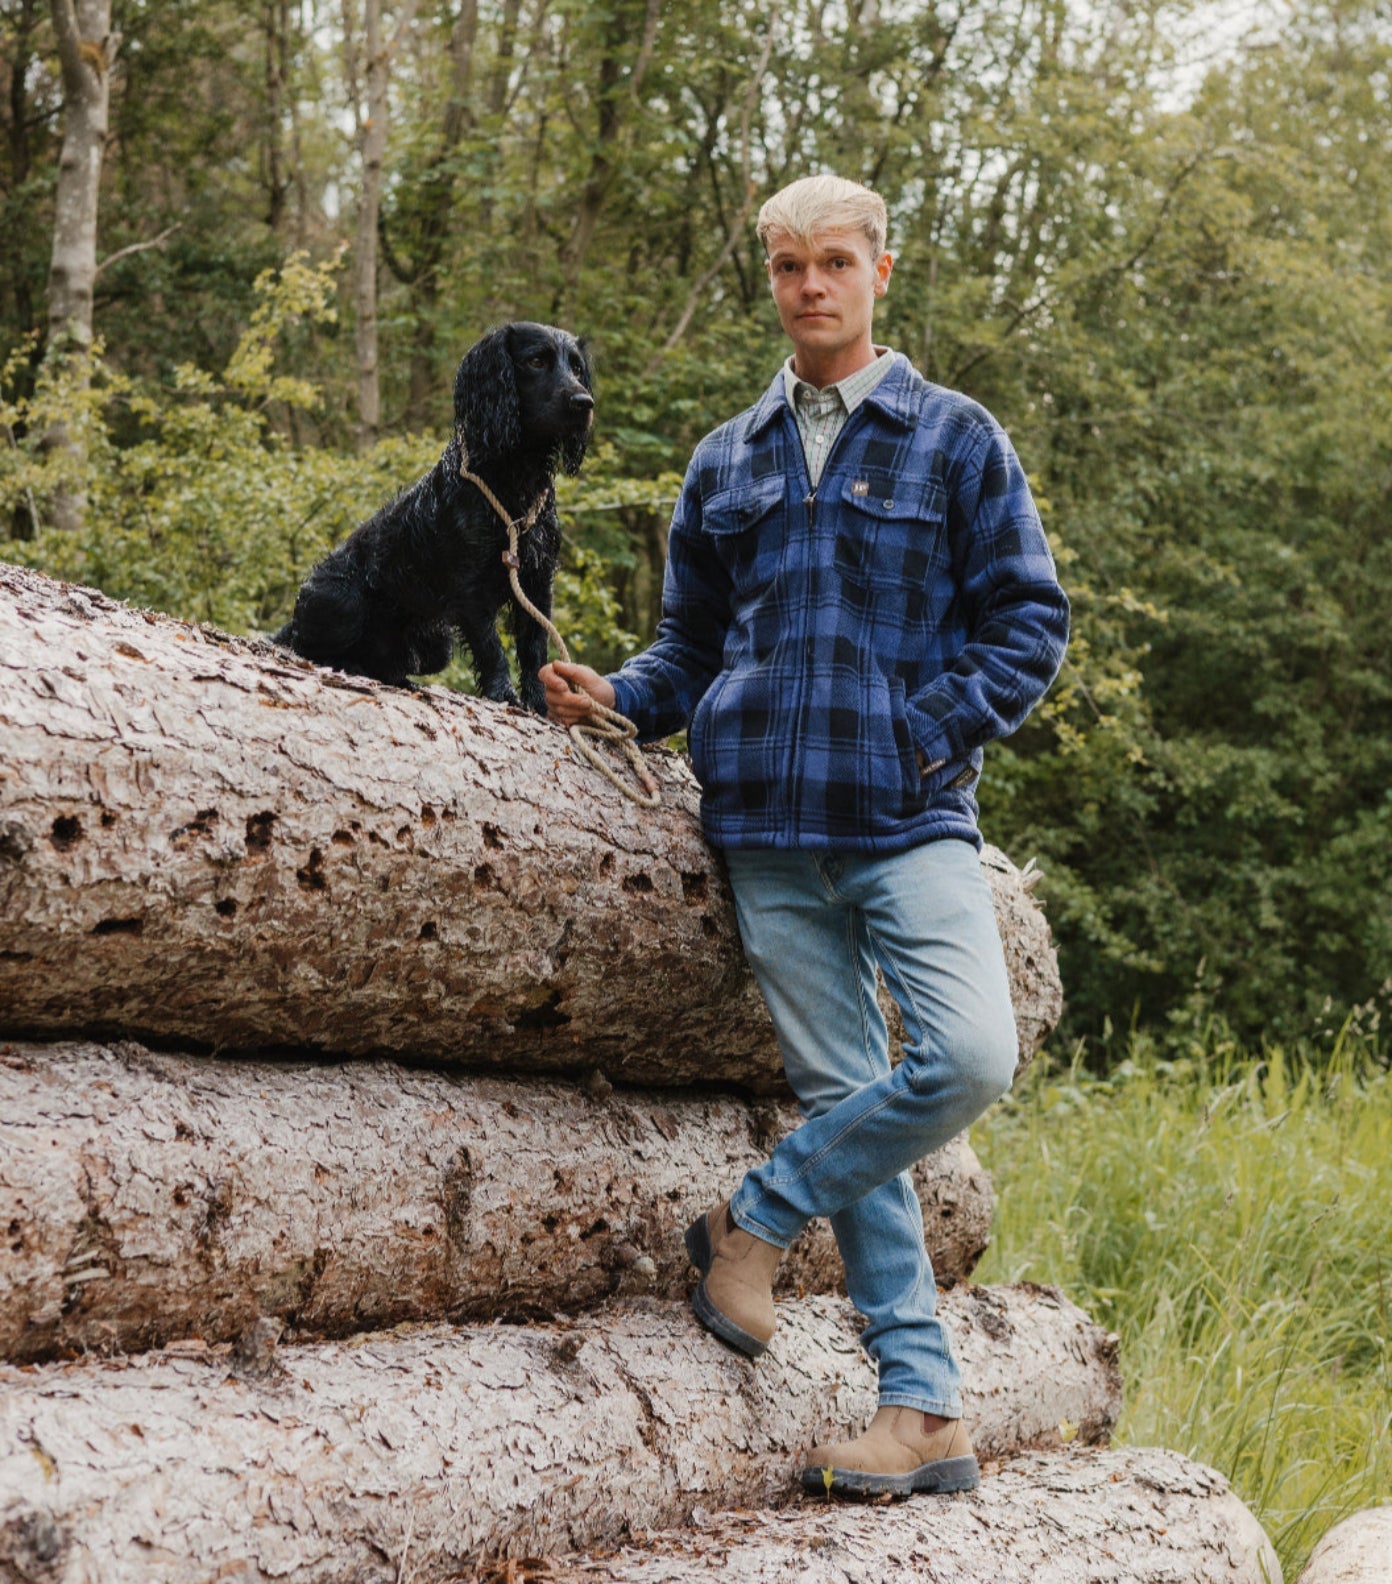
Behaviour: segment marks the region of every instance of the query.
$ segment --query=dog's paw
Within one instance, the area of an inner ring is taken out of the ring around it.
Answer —
[[[479,686],[479,696],[501,704],[520,707],[520,701],[517,693],[509,681],[496,681]]]

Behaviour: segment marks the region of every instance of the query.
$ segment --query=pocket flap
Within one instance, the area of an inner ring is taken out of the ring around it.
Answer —
[[[714,495],[703,503],[703,527],[710,534],[726,534],[742,532],[752,527],[781,505],[784,497],[784,479],[777,474],[737,486]]]
[[[844,479],[841,491],[841,500],[863,514],[879,519],[939,521],[945,516],[946,494],[943,484],[937,478],[915,479],[897,478],[881,474],[867,473]]]

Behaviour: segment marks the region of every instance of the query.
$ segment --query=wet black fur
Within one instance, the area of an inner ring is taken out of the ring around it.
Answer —
[[[592,369],[583,345],[563,330],[519,321],[492,331],[471,348],[459,365],[454,386],[455,433],[436,467],[356,530],[312,570],[299,593],[293,616],[275,640],[318,663],[399,685],[441,669],[450,661],[456,632],[472,655],[482,697],[518,704],[495,623],[501,607],[511,603],[522,703],[544,714],[543,689],[535,674],[546,661],[547,637],[537,622],[514,604],[502,555],[508,541],[503,523],[475,485],[460,477],[462,436],[470,469],[485,480],[513,518],[523,518],[540,495],[545,501],[534,526],[520,538],[520,582],[528,598],[549,617],[560,536],[553,485],[555,470],[579,471],[593,420]]]

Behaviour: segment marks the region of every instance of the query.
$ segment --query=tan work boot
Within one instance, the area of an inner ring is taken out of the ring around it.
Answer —
[[[776,1327],[771,1283],[784,1250],[741,1229],[732,1219],[728,1198],[706,1215],[701,1216],[686,1230],[685,1241],[691,1261],[703,1275],[690,1300],[697,1319],[722,1341],[753,1358],[764,1353]]]
[[[802,1488],[810,1492],[847,1495],[908,1495],[914,1492],[945,1493],[975,1489],[979,1483],[979,1468],[969,1436],[960,1419],[951,1421],[907,1407],[881,1406],[862,1436],[852,1441],[818,1446],[811,1451],[801,1477]]]

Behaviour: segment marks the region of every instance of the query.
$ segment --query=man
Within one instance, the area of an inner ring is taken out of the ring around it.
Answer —
[[[764,204],[758,223],[772,294],[794,352],[758,403],[701,441],[672,520],[662,619],[654,645],[608,679],[583,666],[552,664],[541,671],[551,718],[570,725],[598,700],[630,716],[647,739],[687,726],[706,834],[726,858],[745,950],[767,1002],[805,1122],[686,1235],[701,1280],[691,1304],[709,1330],[753,1358],[765,1350],[776,1325],[771,1285],[781,1253],[813,1215],[830,1217],[879,1376],[879,1411],[860,1438],[813,1449],[801,1479],[809,1490],[869,1494],[972,1489],[979,1470],[961,1415],[959,1371],[941,1321],[909,1166],[959,1133],[1011,1084],[1017,1048],[1003,956],[979,856],[975,790],[984,743],[1016,729],[1055,676],[1066,642],[1068,610],[1021,467],[1002,429],[977,403],[921,379],[906,358],[872,343],[872,312],[892,276],[883,200],[854,182],[820,176],[793,183]],[[877,964],[903,1013],[907,1036],[901,1065],[892,1069],[874,988]]]

